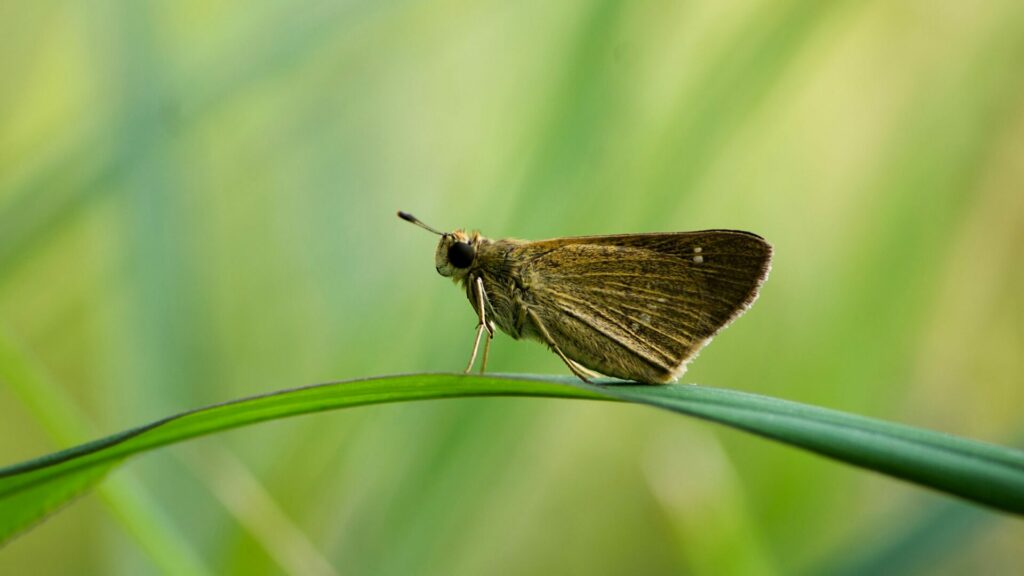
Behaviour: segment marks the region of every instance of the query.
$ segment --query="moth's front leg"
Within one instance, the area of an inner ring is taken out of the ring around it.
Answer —
[[[494,331],[493,323],[487,319],[485,310],[486,296],[486,292],[481,278],[478,276],[471,279],[471,288],[476,301],[479,320],[471,357],[464,372],[469,374],[475,361],[479,348],[480,341],[485,329],[488,333],[488,338],[485,344],[483,356],[481,364],[481,375],[485,371],[489,350],[491,340],[493,339]]]

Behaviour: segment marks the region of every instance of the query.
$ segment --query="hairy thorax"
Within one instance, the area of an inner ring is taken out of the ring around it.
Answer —
[[[476,248],[478,256],[475,262],[466,275],[459,279],[475,311],[479,313],[477,301],[470,286],[478,276],[482,281],[486,295],[484,304],[486,316],[496,324],[500,329],[514,338],[519,339],[530,334],[524,332],[527,328],[526,310],[531,301],[528,282],[522,275],[523,262],[520,248],[525,242],[513,239],[491,240],[481,236],[476,239]]]

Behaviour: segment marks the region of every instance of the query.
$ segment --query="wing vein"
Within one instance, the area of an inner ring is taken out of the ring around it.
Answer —
[[[614,295],[624,300],[635,298],[638,293],[644,293],[658,298],[657,305],[669,310],[676,314],[689,317],[699,325],[703,324],[705,319],[703,314],[696,310],[692,310],[676,306],[670,306],[666,304],[678,299],[670,295],[623,284],[609,282],[605,285],[612,286],[618,286],[627,291],[615,290],[597,286],[588,286],[586,290],[607,294]],[[623,306],[642,313],[651,313],[650,311],[632,307],[623,304]]]
[[[644,358],[656,366],[670,371],[678,362],[675,357],[635,332],[614,318],[609,316],[599,308],[583,300],[575,298],[563,293],[552,291],[559,298],[576,303],[590,310],[597,316],[634,338],[664,358],[666,363],[657,362],[655,358],[650,358],[629,346],[618,337],[610,334],[606,331],[599,328],[593,323],[585,320],[577,314],[570,314],[583,321],[596,330],[611,338],[627,349]],[[643,322],[643,325],[685,347],[689,346],[688,342],[682,341],[670,334],[665,333]],[[571,313],[575,311],[570,308],[562,307],[563,311]]]

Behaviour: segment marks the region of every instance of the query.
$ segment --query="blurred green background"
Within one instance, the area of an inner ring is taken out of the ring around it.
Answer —
[[[938,1],[367,2],[193,1],[166,2],[14,0],[0,6],[0,359],[0,463],[7,464],[202,404],[298,385],[386,373],[462,369],[476,322],[463,294],[433,271],[434,237],[394,217],[403,208],[438,228],[477,227],[487,235],[528,238],[721,227],[755,230],[776,245],[775,267],[758,304],[703,352],[683,381],[742,389],[1015,446],[1024,446],[1024,68],[1024,4],[1018,0]],[[766,574],[870,572],[933,574],[1008,573],[1024,561],[1023,522],[739,433],[642,407],[535,399],[475,399],[365,408],[276,422],[212,437],[135,459],[103,486],[0,551],[2,574],[291,573],[328,574]],[[490,357],[493,371],[567,373],[544,347],[497,336]]]

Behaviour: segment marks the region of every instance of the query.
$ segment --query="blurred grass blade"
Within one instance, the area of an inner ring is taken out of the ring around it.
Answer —
[[[77,469],[73,473],[47,477],[19,488],[0,497],[0,545],[7,541],[10,536],[32,525],[93,487],[112,469],[117,465],[118,460],[100,462]]]
[[[180,414],[118,434],[0,470],[0,543],[98,481],[105,472],[130,455],[190,438],[266,420],[345,407],[392,402],[457,397],[490,396],[526,396],[618,400],[650,405],[714,421],[1006,511],[1024,513],[1024,452],[843,413],[737,391],[687,385],[647,386],[605,381],[603,385],[585,385],[565,377],[491,375],[415,374],[364,379],[298,388],[220,404]]]
[[[602,399],[599,394],[568,385],[563,382],[486,376],[472,377],[462,375],[423,374],[384,377],[302,387],[225,403],[182,413],[94,441],[5,468],[0,469],[0,544],[100,480],[104,474],[126,456],[183,440],[252,423],[295,415],[353,406],[424,399],[497,395]]]
[[[215,573],[205,565],[198,553],[166,518],[164,506],[147,493],[135,477],[121,475],[100,487],[100,494],[113,516],[122,526],[126,535],[136,540],[140,547],[154,562],[154,567],[162,573],[196,576]],[[0,384],[15,396],[56,445],[74,444],[97,435],[66,390],[55,383],[41,366],[33,360],[30,353],[4,330],[0,327]],[[57,478],[53,486],[43,483],[8,500],[0,500],[0,519],[11,515],[28,514],[24,519],[11,523],[27,523],[49,510],[46,503],[34,500],[33,489],[51,495],[55,507],[90,488],[106,475],[107,468],[98,466],[91,472],[66,481]],[[26,506],[20,502],[37,502],[36,506]],[[109,467],[115,467],[119,462],[111,461]]]

